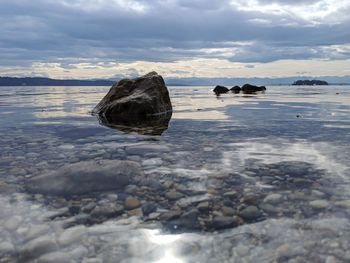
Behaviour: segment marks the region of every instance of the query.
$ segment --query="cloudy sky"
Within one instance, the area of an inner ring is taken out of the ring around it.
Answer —
[[[299,76],[339,76],[350,75],[350,0],[105,0],[0,0],[0,76],[47,76],[57,78],[117,78],[121,76],[135,76],[154,70],[168,77],[272,77]]]

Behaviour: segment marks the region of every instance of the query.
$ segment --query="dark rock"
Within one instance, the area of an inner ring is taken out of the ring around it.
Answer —
[[[87,194],[93,192],[107,191],[122,188],[129,184],[132,177],[139,176],[143,176],[143,172],[139,164],[131,161],[109,160],[105,160],[101,161],[85,161],[72,164],[66,165],[56,171],[52,171],[41,175],[30,178],[26,183],[26,189],[32,193],[40,193],[50,195],[72,195]]]
[[[152,213],[155,212],[156,212],[157,208],[157,205],[153,203],[146,203],[142,205],[141,208],[144,215],[147,216]]]
[[[142,134],[160,135],[163,131],[167,129],[172,113],[172,107],[168,90],[162,77],[155,72],[151,72],[141,77],[134,79],[124,79],[113,85],[107,94],[98,104],[93,110],[93,114],[98,115],[101,124],[127,132],[138,132]]]
[[[111,203],[107,203],[100,206],[97,206],[92,210],[91,215],[93,217],[109,217],[122,214],[124,212],[124,208],[122,205]]]
[[[200,215],[199,211],[197,209],[193,209],[188,212],[184,213],[180,218],[176,219],[166,222],[164,222],[165,226],[173,230],[181,231],[190,230],[197,230],[201,229],[201,227],[198,220],[198,216]]]
[[[230,89],[233,93],[235,93],[236,94],[240,92],[241,90],[242,89],[238,86],[235,86]]]
[[[229,216],[216,216],[212,221],[210,226],[209,227],[213,229],[221,229],[230,228],[238,226],[238,221],[235,217]]]
[[[244,84],[246,85],[243,85],[241,90],[242,90],[243,93],[248,94],[260,92],[262,92],[266,91],[266,87],[264,86],[257,86],[249,84]]]
[[[224,93],[228,93],[229,91],[229,89],[228,88],[223,86],[218,85],[214,88],[213,92],[217,95],[223,94]]]

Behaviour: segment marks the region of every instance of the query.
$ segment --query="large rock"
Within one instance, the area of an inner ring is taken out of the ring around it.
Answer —
[[[241,89],[243,93],[249,94],[251,93],[262,92],[266,91],[266,87],[264,86],[257,86],[249,84],[244,84],[246,85],[243,85]]]
[[[168,126],[172,113],[172,107],[168,90],[162,77],[155,72],[151,72],[141,77],[134,79],[123,79],[111,87],[107,94],[96,106],[93,110],[93,114],[98,115],[101,123],[110,127],[119,129],[127,132],[134,131],[144,134],[161,134]],[[157,132],[153,132],[153,127]]]
[[[213,92],[217,95],[223,94],[224,93],[228,93],[229,91],[229,89],[227,87],[218,85],[213,89]]]
[[[72,164],[66,165],[56,171],[49,172],[41,175],[30,178],[26,183],[26,187],[29,192],[53,195],[75,195],[84,194],[92,192],[107,191],[122,188],[129,184],[132,177],[139,176],[143,174],[143,173],[139,164],[131,161],[109,160],[104,160],[102,161],[85,161]]]

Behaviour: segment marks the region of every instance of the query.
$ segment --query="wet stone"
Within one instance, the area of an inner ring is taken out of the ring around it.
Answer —
[[[282,198],[282,195],[280,194],[272,193],[274,194],[270,194],[264,198],[263,202],[272,204],[276,204],[280,202],[281,202]]]
[[[39,260],[35,261],[38,263],[66,263],[71,262],[71,258],[67,253],[63,252],[53,252],[44,255],[37,259]]]
[[[183,197],[184,195],[181,193],[174,190],[172,190],[168,192],[165,195],[165,197],[169,199],[170,200],[177,200]]]
[[[146,203],[142,205],[141,208],[144,215],[147,216],[152,213],[157,211],[157,205],[153,203]]]
[[[209,202],[202,202],[197,205],[197,209],[200,211],[208,211],[210,209],[210,205]]]
[[[127,197],[125,201],[125,208],[129,210],[137,208],[140,206],[140,202],[137,198],[133,197]]]
[[[94,217],[109,217],[115,215],[119,215],[123,213],[124,209],[124,208],[122,205],[113,203],[107,203],[105,204],[96,206],[91,212],[91,216]]]
[[[224,207],[223,205],[222,210],[223,215],[228,216],[233,216],[235,214],[235,210],[233,208],[225,206]]]
[[[214,218],[209,226],[210,228],[215,229],[222,229],[234,227],[238,226],[238,222],[237,218],[235,218],[231,216],[216,216]]]
[[[327,209],[325,208],[329,207],[329,202],[325,200],[313,200],[315,201],[311,201],[309,204],[312,208],[317,209]]]
[[[255,206],[248,206],[240,212],[240,216],[241,215],[243,219],[250,221],[256,220],[260,218],[262,215],[261,211]]]
[[[26,259],[32,258],[36,258],[44,254],[55,251],[59,248],[58,247],[55,238],[52,236],[43,236],[45,237],[40,237],[31,241],[30,241],[23,246],[20,251],[21,256]]]

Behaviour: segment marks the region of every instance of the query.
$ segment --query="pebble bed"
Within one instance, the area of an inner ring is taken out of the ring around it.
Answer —
[[[8,89],[0,100],[2,109],[0,176],[0,262],[247,262],[350,262],[350,187],[349,147],[350,109],[341,99],[333,101],[326,90],[309,96],[310,102],[302,101],[306,94],[284,93],[283,87],[272,88],[269,94],[245,97],[230,94],[217,98],[206,88],[170,88],[175,111],[168,130],[161,136],[145,136],[134,133],[130,134],[100,126],[88,112],[105,92],[105,88],[73,88],[67,91],[61,86],[41,95],[43,88],[32,91],[28,87],[15,91]],[[133,175],[125,188],[78,194],[54,195],[28,192],[26,187],[30,178],[54,171],[61,171],[64,166],[102,160],[130,161],[140,166],[142,173]],[[350,99],[347,89],[339,93]],[[226,119],[216,119],[219,111]],[[92,89],[85,95],[80,92],[85,89]],[[298,92],[306,93],[301,87]],[[21,101],[21,107],[14,104]]]

